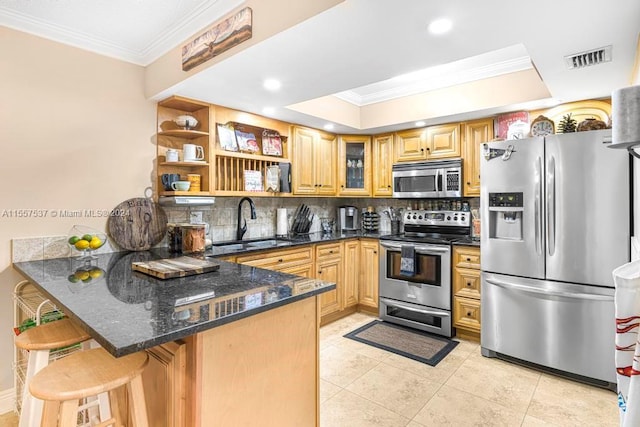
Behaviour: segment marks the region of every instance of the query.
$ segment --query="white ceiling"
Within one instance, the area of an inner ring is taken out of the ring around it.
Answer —
[[[339,5],[228,58],[155,96],[154,100],[177,94],[260,114],[266,106],[274,108],[272,117],[320,128],[327,120],[285,108],[293,104],[347,91],[360,97],[387,91],[386,81],[403,74],[438,66],[451,74],[450,63],[460,60],[469,76],[474,74],[474,68],[500,69],[496,64],[521,60],[534,66],[553,98],[522,104],[498,105],[482,111],[461,111],[445,116],[424,118],[433,121],[471,118],[525,107],[532,108],[583,99],[609,97],[613,89],[630,85],[640,29],[640,3],[636,0],[618,0],[606,3],[589,0],[576,0],[520,2],[509,0],[453,0],[447,1],[401,0],[346,0]],[[39,0],[0,0],[0,24],[144,65],[195,33],[184,28],[201,28],[218,20],[243,0]],[[612,62],[569,71],[564,56],[612,44]],[[440,16],[452,19],[453,27],[450,33],[439,36],[429,35],[427,24]],[[273,94],[262,87],[263,80],[270,77],[281,79],[283,88]],[[361,129],[337,123],[336,131],[348,133],[389,130],[393,127]],[[429,91],[435,77],[426,70],[426,82],[411,83]],[[516,54],[505,60],[498,55],[505,50],[515,49]],[[354,100],[365,106],[367,97]],[[468,58],[483,59],[481,65]],[[408,127],[406,123],[396,123],[395,127]]]

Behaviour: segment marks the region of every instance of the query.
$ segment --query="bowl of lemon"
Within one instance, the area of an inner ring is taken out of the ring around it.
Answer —
[[[92,252],[103,246],[106,242],[107,238],[106,234],[95,230],[85,226],[80,226],[76,225],[70,231],[68,239],[68,243],[72,248],[74,250],[79,251],[83,258],[93,258]]]

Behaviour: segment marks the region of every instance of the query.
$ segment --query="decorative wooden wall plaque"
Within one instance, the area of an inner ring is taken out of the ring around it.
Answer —
[[[252,8],[246,7],[230,17],[216,24],[182,48],[182,65],[183,71],[187,71],[195,67],[252,37]]]

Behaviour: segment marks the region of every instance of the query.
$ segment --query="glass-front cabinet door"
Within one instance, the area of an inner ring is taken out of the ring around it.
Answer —
[[[339,140],[339,195],[371,196],[371,137],[360,135],[340,135]]]

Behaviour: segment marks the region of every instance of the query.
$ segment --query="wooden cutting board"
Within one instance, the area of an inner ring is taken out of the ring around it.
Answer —
[[[133,251],[138,251],[147,250],[160,242],[166,234],[167,226],[167,216],[163,209],[152,200],[147,198],[134,198],[125,201],[116,206],[109,217],[107,223],[107,233],[118,246],[123,249]]]
[[[220,264],[210,260],[203,260],[184,256],[182,257],[149,261],[143,262],[132,262],[132,269],[161,279],[166,279],[193,275],[215,271],[220,268]]]

